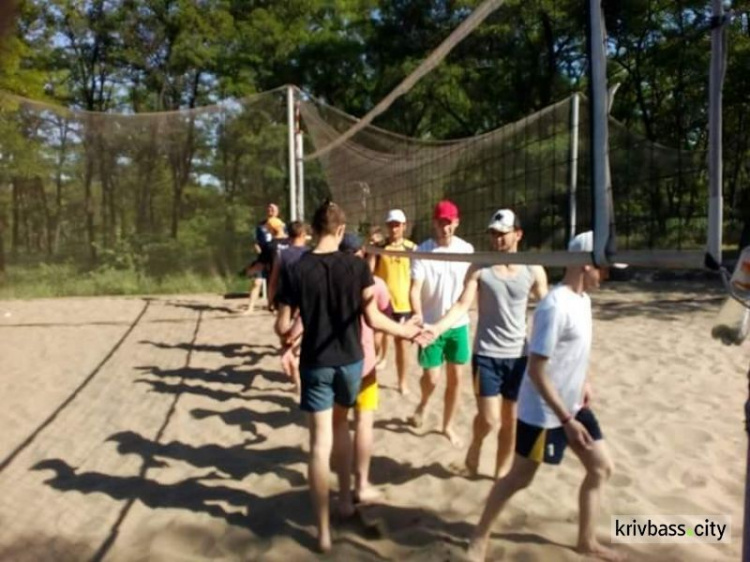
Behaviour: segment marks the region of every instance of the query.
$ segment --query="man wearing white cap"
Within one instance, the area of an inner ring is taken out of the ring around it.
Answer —
[[[591,393],[587,382],[587,375],[592,336],[591,302],[587,292],[598,288],[601,282],[607,278],[608,269],[589,265],[567,266],[562,282],[551,290],[536,309],[529,347],[529,362],[519,395],[516,453],[509,473],[494,484],[469,547],[468,555],[471,560],[485,560],[493,522],[507,502],[515,493],[530,485],[541,463],[559,465],[568,444],[584,466],[586,474],[580,488],[579,499],[580,510],[577,549],[580,553],[608,560],[622,560],[622,554],[599,543],[596,537],[596,525],[602,488],[612,473],[613,465],[597,420],[589,406]],[[593,235],[590,231],[578,235],[571,240],[568,250],[574,252],[593,252]]]
[[[412,312],[409,296],[411,279],[410,268],[410,261],[408,257],[380,255],[371,257],[370,262],[374,275],[384,280],[389,290],[393,309],[393,319],[398,322],[403,322],[409,319]],[[385,221],[388,229],[388,235],[385,243],[381,246],[384,250],[404,252],[413,251],[416,247],[415,243],[405,238],[406,222],[405,213],[399,209],[392,209],[387,213]],[[394,337],[396,362],[399,390],[402,395],[408,394],[408,390],[406,378],[407,370],[407,358],[410,341]],[[381,361],[384,361],[387,348],[388,335],[380,334],[380,351]]]
[[[473,265],[467,273],[460,298],[440,321],[428,329],[437,338],[459,318],[467,313],[478,295],[478,320],[473,349],[472,370],[478,412],[473,423],[473,437],[464,462],[468,471],[474,477],[478,472],[482,443],[486,436],[499,430],[495,472],[495,478],[507,472],[515,444],[516,414],[516,400],[527,361],[526,354],[526,317],[529,294],[541,300],[547,293],[547,276],[542,266],[498,264],[493,266]],[[503,253],[516,253],[523,234],[519,219],[511,209],[502,209],[494,212],[487,227],[493,250]]]

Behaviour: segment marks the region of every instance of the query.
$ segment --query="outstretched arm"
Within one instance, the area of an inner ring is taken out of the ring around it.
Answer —
[[[423,279],[416,279],[412,278],[410,288],[409,297],[412,313],[415,318],[422,319],[421,292],[423,283]]]
[[[370,286],[362,290],[363,311],[366,323],[375,331],[381,331],[394,336],[405,339],[413,339],[420,333],[421,329],[413,323],[400,324],[387,317],[378,308],[375,296],[374,286]]]
[[[544,298],[548,292],[548,281],[546,272],[542,266],[535,265],[530,267],[534,278],[534,282],[531,288],[531,293],[538,301]]]
[[[458,300],[444,316],[433,326],[431,330],[436,337],[452,327],[459,318],[469,310],[476,297],[479,286],[479,279],[481,272],[481,267],[471,266],[465,277],[463,290],[461,295]]]

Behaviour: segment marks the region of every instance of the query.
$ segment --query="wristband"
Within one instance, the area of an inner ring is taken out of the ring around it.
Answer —
[[[573,419],[574,416],[573,415],[569,413],[564,418],[559,421],[561,421],[561,425],[564,426]]]

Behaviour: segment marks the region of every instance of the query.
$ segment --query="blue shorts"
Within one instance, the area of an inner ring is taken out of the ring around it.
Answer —
[[[362,376],[363,360],[344,366],[330,367],[300,368],[301,390],[301,399],[300,406],[302,410],[310,412],[319,412],[332,408],[335,403],[343,407],[349,408],[355,406],[360,389]]]
[[[563,426],[552,428],[544,428],[528,424],[519,419],[517,422],[516,453],[535,462],[555,465],[561,462],[568,443]],[[604,438],[594,413],[589,408],[583,407],[574,418],[584,426],[595,442]]]
[[[495,358],[478,355],[474,355],[472,361],[472,370],[475,394],[481,397],[494,397],[500,395],[509,400],[517,401],[520,386],[527,364],[527,357],[513,358]]]

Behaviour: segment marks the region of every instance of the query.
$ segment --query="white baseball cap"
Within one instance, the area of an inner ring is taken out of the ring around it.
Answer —
[[[573,252],[593,252],[594,248],[593,233],[592,231],[586,231],[576,235],[575,237],[571,239],[568,245],[568,251]],[[608,264],[612,268],[622,269],[627,267],[627,264],[619,263]]]
[[[397,222],[402,224],[407,222],[405,213],[399,209],[391,209],[387,214],[385,221],[385,223]]]
[[[487,229],[505,233],[510,232],[520,228],[520,223],[517,218],[517,217],[513,211],[509,209],[500,209],[493,214]]]
[[[573,252],[593,252],[593,231],[585,231],[587,232],[580,233],[571,239],[568,245],[568,251]]]

